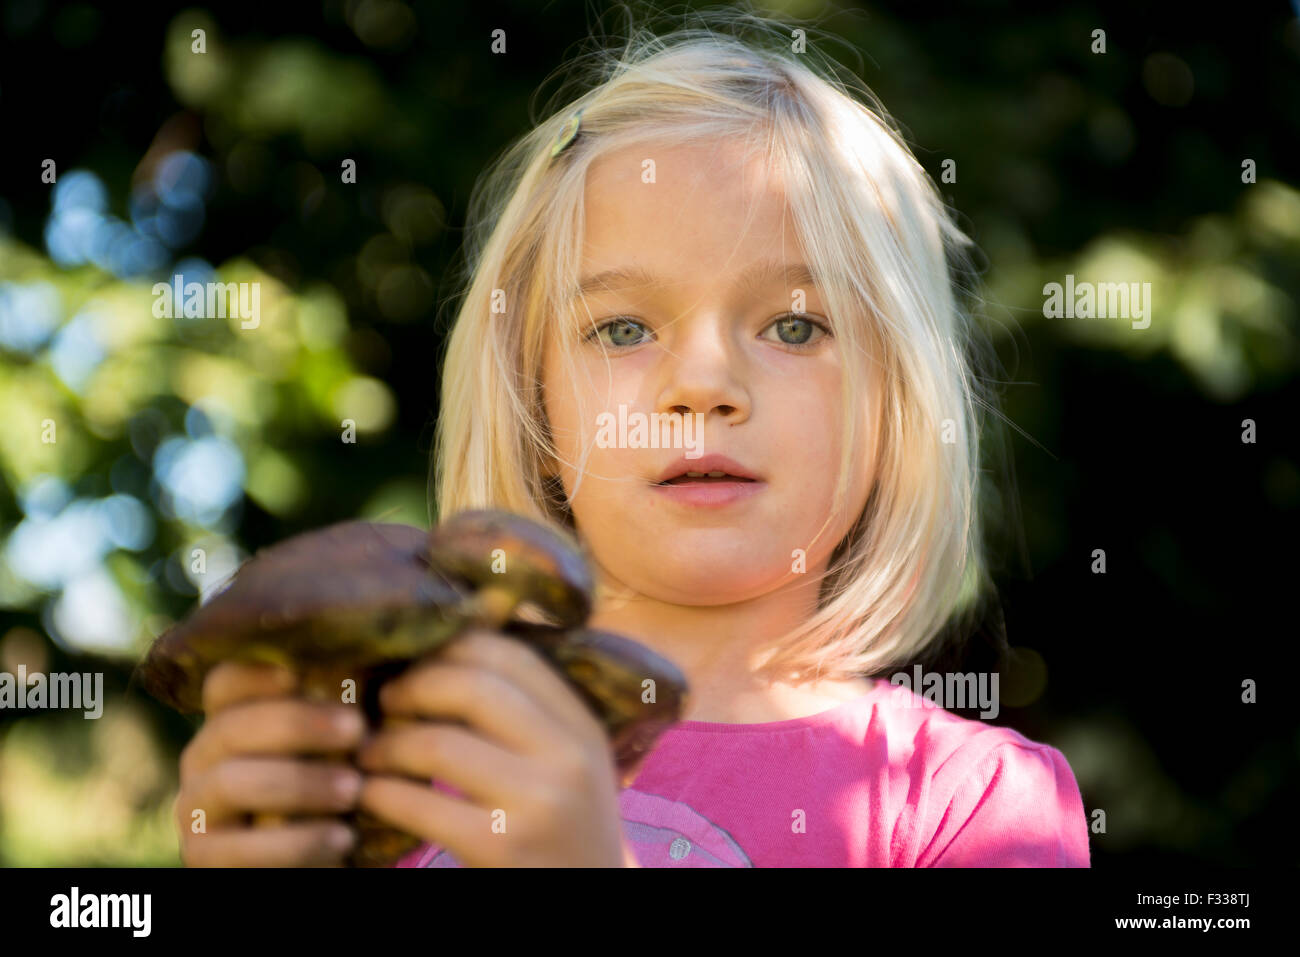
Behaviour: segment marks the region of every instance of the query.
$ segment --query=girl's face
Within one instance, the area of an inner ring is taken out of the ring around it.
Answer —
[[[575,378],[563,363],[554,336],[546,346],[542,375],[547,417],[561,460],[558,466],[578,526],[607,584],[675,605],[722,605],[751,599],[820,571],[867,502],[875,435],[865,431],[873,447],[856,451],[846,514],[830,515],[841,450],[843,358],[829,329],[834,328],[819,290],[799,268],[804,261],[778,176],[733,146],[720,146],[631,147],[593,163],[585,187],[586,230],[581,273],[583,282],[612,269],[625,272],[588,289],[554,330],[573,349]],[[696,417],[700,452],[727,457],[757,481],[740,484],[704,478],[695,491],[658,486],[664,474],[699,469],[685,448],[633,447],[637,417],[677,412]],[[654,160],[654,182],[643,182],[643,162]],[[614,422],[604,437],[631,441],[598,442],[602,424]],[[619,434],[620,406],[626,407],[627,436]],[[576,469],[589,449],[580,486]]]

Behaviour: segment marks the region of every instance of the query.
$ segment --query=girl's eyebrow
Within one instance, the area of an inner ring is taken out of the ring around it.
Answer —
[[[802,262],[786,263],[771,259],[763,259],[752,264],[742,271],[737,280],[737,287],[753,291],[779,281],[786,286],[816,285],[817,281],[810,267]],[[630,265],[602,271],[582,279],[569,297],[570,301],[596,291],[610,291],[626,288],[642,288],[658,284],[663,280],[638,266]]]

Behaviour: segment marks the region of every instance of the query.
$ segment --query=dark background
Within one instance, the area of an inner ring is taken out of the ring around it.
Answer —
[[[153,636],[192,607],[198,594],[258,547],[305,529],[357,516],[428,525],[427,483],[442,333],[455,311],[454,268],[470,189],[487,162],[540,118],[566,78],[560,67],[592,31],[618,31],[620,11],[602,4],[363,2],[93,5],[7,2],[0,20],[0,354],[0,670],[105,671],[106,707],[99,722],[60,712],[0,711],[0,864],[175,864],[171,811],[177,754],[194,726],[127,686],[132,667]],[[1105,831],[1091,834],[1094,867],[1183,862],[1293,866],[1300,728],[1292,711],[1296,524],[1298,520],[1296,292],[1300,289],[1300,19],[1287,3],[1228,6],[1208,16],[1182,5],[969,3],[956,8],[897,2],[853,6],[812,2],[759,6],[777,18],[812,17],[826,35],[809,40],[862,77],[889,109],[936,181],[946,157],[957,160],[957,182],[939,185],[980,250],[982,313],[1003,364],[1004,427],[989,445],[994,572],[1000,596],[962,662],[982,662],[984,637],[1003,633],[1015,650],[1003,678],[1003,722],[1062,749],[1076,773],[1090,817],[1104,810]],[[189,279],[262,280],[263,338],[246,337],[222,320],[152,320],[150,284],[180,271]],[[1043,283],[1078,280],[1154,282],[1151,328],[1133,331],[1125,320],[1043,318]],[[210,552],[206,576],[186,572],[196,543]],[[358,419],[358,442],[339,441],[343,416]],[[190,30],[206,29],[207,53],[190,54]],[[44,418],[60,429],[54,446],[39,442]],[[339,182],[345,158],[357,161],[356,185]],[[506,30],[507,53],[491,53],[491,31]],[[44,159],[56,160],[58,184],[41,182]],[[1092,30],[1106,30],[1106,53],[1092,53]],[[1245,680],[1257,682],[1258,704],[1242,703]],[[1241,182],[1245,158],[1255,160],[1258,182]],[[1106,550],[1106,574],[1091,572],[1096,548]],[[1256,442],[1242,442],[1243,419],[1255,421]]]

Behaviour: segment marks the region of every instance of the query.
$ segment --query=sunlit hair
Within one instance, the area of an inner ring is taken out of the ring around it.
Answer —
[[[548,327],[573,311],[565,295],[578,284],[585,175],[596,158],[629,145],[734,142],[782,170],[801,245],[827,304],[844,361],[845,434],[835,502],[827,503],[828,517],[851,529],[833,551],[815,614],[787,636],[762,670],[777,680],[837,679],[878,674],[923,656],[987,581],[978,516],[979,436],[985,402],[971,356],[980,353],[974,325],[960,301],[969,241],[956,226],[932,182],[870,91],[828,59],[791,51],[787,28],[737,13],[752,37],[727,30],[727,15],[714,12],[709,25],[682,25],[664,34],[637,28],[621,51],[588,56],[569,66],[587,79],[586,89],[505,151],[482,178],[471,197],[460,305],[447,341],[433,475],[436,512],[442,518],[468,508],[499,507],[575,528],[563,488],[553,473],[557,455],[545,420],[540,383]],[[872,435],[878,428],[874,486],[860,516],[845,515],[850,470],[871,469]],[[582,108],[581,133],[568,149],[552,158],[551,147],[576,108]]]

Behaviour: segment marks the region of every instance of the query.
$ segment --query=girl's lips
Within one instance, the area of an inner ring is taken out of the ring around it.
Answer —
[[[766,486],[765,482],[754,480],[740,480],[705,479],[697,481],[688,480],[672,484],[652,484],[651,489],[656,493],[681,505],[697,507],[723,507],[747,500],[762,491]]]

